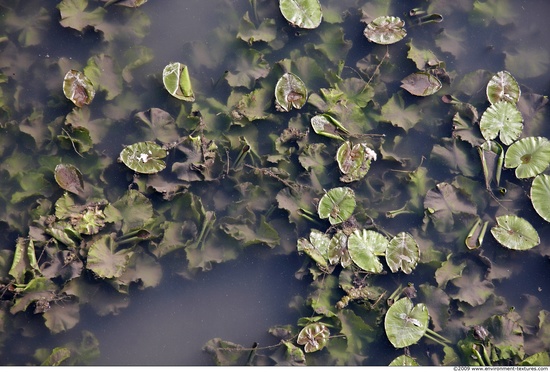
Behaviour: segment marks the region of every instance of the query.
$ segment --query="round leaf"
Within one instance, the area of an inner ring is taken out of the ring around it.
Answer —
[[[353,213],[356,206],[355,193],[351,188],[345,187],[338,187],[330,190],[319,200],[318,211],[319,217],[324,219],[328,218],[330,223],[334,225],[346,221]]]
[[[396,43],[404,38],[407,34],[404,28],[405,22],[398,17],[388,16],[382,16],[375,19],[367,25],[364,31],[364,36],[370,41],[375,43],[384,45]]]
[[[521,139],[510,146],[506,152],[504,166],[507,168],[516,168],[515,173],[517,178],[527,178],[534,177],[544,171],[550,163],[550,141],[543,137],[527,137]]]
[[[527,250],[539,244],[540,240],[538,233],[529,222],[522,218],[512,215],[505,215],[497,217],[497,226],[492,227],[491,232],[495,239],[502,245],[507,248],[517,250]]]
[[[82,196],[84,193],[84,185],[83,178],[81,172],[77,168],[72,165],[68,164],[58,164],[54,171],[54,177],[59,186],[65,190],[77,195]]]
[[[313,323],[306,326],[302,329],[298,335],[297,339],[297,343],[304,346],[304,351],[307,353],[315,352],[324,348],[329,339],[330,333],[328,329],[324,324],[318,323]]]
[[[306,103],[307,97],[307,90],[303,81],[297,76],[291,73],[285,73],[278,81],[275,88],[275,96],[277,108],[278,110],[287,112],[294,108],[299,109]]]
[[[90,79],[81,72],[76,70],[71,70],[66,73],[63,82],[63,89],[64,95],[78,107],[90,104],[95,95],[95,89]]]
[[[409,346],[419,341],[424,335],[428,327],[429,315],[427,307],[422,302],[414,306],[412,302],[409,298],[405,297],[395,302],[387,311],[384,324],[387,337],[394,347],[401,348]]]
[[[486,91],[487,97],[490,103],[494,104],[502,101],[516,104],[520,98],[521,92],[519,85],[512,75],[506,71],[500,71],[492,77],[487,86]]]
[[[550,202],[549,204],[550,196],[550,175],[540,174],[533,180],[532,186],[530,192],[532,204],[536,212],[544,219],[550,223]]]
[[[285,19],[293,25],[301,28],[310,29],[318,28],[322,20],[322,9],[319,0],[279,0],[279,6],[280,10]]]
[[[442,86],[441,82],[438,78],[431,74],[426,72],[415,72],[404,78],[401,82],[401,87],[408,91],[410,93],[417,96],[428,96],[433,94],[440,90]]]
[[[386,261],[392,272],[396,272],[400,270],[407,274],[411,273],[418,263],[420,254],[418,245],[414,238],[409,233],[401,232],[390,240],[386,253]]]
[[[419,366],[415,359],[407,355],[401,355],[397,357],[391,362],[390,362],[389,366]]]
[[[379,273],[382,271],[383,267],[377,256],[384,255],[388,246],[388,240],[381,234],[375,231],[362,229],[364,230],[355,230],[348,238],[348,248],[349,254],[353,262],[362,269],[374,273]]]
[[[162,147],[153,142],[145,141],[147,142],[141,142],[125,147],[120,154],[120,158],[127,167],[138,173],[153,174],[163,170],[166,166],[165,162],[161,160],[167,156],[167,151]]]
[[[376,160],[377,155],[373,150],[363,143],[356,144],[352,146],[350,142],[346,141],[338,149],[336,157],[340,170],[344,175],[339,179],[343,182],[350,182],[359,180],[365,176],[370,168],[372,160]]]
[[[509,145],[519,138],[523,129],[523,118],[520,112],[515,105],[509,102],[501,101],[490,106],[483,114],[480,120],[480,129],[483,136],[486,140],[491,140],[497,137],[500,131],[500,139],[504,145]]]
[[[163,71],[163,83],[167,91],[173,96],[181,100],[193,102],[195,99],[187,66],[178,62],[171,63],[166,66]]]

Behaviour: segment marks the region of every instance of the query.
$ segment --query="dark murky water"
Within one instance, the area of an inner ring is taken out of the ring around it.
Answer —
[[[76,335],[79,328],[91,330],[100,341],[101,355],[97,363],[103,365],[197,365],[210,364],[212,360],[200,350],[207,340],[216,337],[247,345],[257,342],[262,346],[274,342],[266,330],[273,325],[295,323],[296,316],[288,305],[293,297],[304,293],[308,282],[295,280],[294,273],[300,268],[302,260],[297,254],[271,256],[257,247],[240,255],[237,260],[221,264],[189,281],[176,276],[165,275],[157,288],[131,292],[131,305],[115,316],[99,317],[87,311],[83,312],[79,326],[73,331]],[[151,22],[150,32],[142,42],[153,49],[155,57],[152,62],[139,71],[143,74],[157,74],[169,62],[184,59],[189,51],[184,48],[187,42],[207,40],[211,31],[221,23],[231,21],[218,7],[218,0],[165,0],[157,2],[151,0],[141,8],[149,17]],[[517,17],[523,20],[505,28],[505,33],[481,26],[462,30],[467,36],[467,45],[455,45],[455,52],[462,56],[447,67],[461,76],[480,68],[496,71],[506,68],[502,63],[502,49],[510,50],[506,38],[511,34],[526,35],[517,39],[519,52],[523,46],[534,53],[550,54],[550,23],[546,21],[550,6],[546,0],[511,1]],[[548,259],[540,256],[522,256],[521,265],[530,268],[512,281],[503,280],[497,288],[497,292],[508,297],[511,304],[519,306],[525,293],[539,296],[546,308],[550,307],[547,294],[550,289],[550,278],[548,274]],[[61,56],[85,61],[88,55],[82,49],[95,47],[98,40],[88,36],[82,43],[64,30],[57,29],[52,38],[45,42],[38,57],[57,58]],[[530,87],[536,93],[550,96],[550,73],[535,77],[524,71],[527,65],[508,68],[520,83]],[[356,44],[362,41],[362,35],[351,34],[354,46],[348,58],[354,62],[365,56],[364,49]],[[223,3],[237,10],[237,14],[243,13],[249,1],[235,1]],[[106,152],[119,152],[120,144],[116,139],[104,144]],[[444,23],[426,26],[424,32],[430,34],[445,27]],[[456,24],[462,21],[450,14],[444,14],[445,22]],[[44,4],[53,14],[56,1],[51,0]],[[516,262],[521,255],[512,254],[502,259]],[[216,76],[196,76],[195,78],[216,79]],[[543,238],[543,245],[549,244],[547,232]],[[410,4],[398,4],[406,11]],[[399,224],[401,219],[394,219],[390,224]],[[423,151],[419,147],[410,150]],[[121,131],[128,130],[122,125]]]

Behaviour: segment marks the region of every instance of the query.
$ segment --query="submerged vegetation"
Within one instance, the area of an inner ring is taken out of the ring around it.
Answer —
[[[247,347],[215,337],[203,347],[216,364],[349,365],[549,365],[550,314],[537,292],[547,291],[543,278],[532,278],[520,301],[501,293],[499,286],[531,269],[520,264],[526,256],[548,263],[549,180],[550,148],[547,97],[520,83],[549,73],[549,52],[505,47],[493,65],[465,72],[448,67],[464,57],[468,28],[489,27],[505,30],[503,38],[515,44],[513,1],[447,0],[420,1],[406,9],[397,1],[250,0],[242,11],[225,4],[223,21],[204,42],[170,38],[174,48],[183,48],[178,61],[161,61],[164,67],[150,75],[143,73],[155,60],[153,49],[142,42],[150,29],[147,7],[161,5],[135,0],[0,1],[2,33],[0,43],[0,357],[9,364],[93,364],[99,353],[98,339],[86,330],[79,341],[44,346],[13,358],[10,339],[33,336],[45,329],[54,337],[72,330],[78,323],[84,306],[103,316],[118,314],[131,304],[131,290],[157,287],[166,271],[187,278],[236,258],[249,246],[271,249],[273,254],[300,254],[304,264],[295,276],[310,283],[308,292],[288,305],[298,313],[296,323],[270,327],[273,344]],[[51,47],[50,32],[85,47],[77,57],[36,55]]]

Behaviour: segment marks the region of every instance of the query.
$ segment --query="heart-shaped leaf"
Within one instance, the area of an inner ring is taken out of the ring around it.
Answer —
[[[509,102],[503,101],[499,101],[489,107],[483,114],[480,120],[480,129],[483,136],[486,140],[491,140],[497,137],[500,133],[499,137],[503,144],[509,145],[519,138],[523,129],[523,119],[522,115],[515,105]]]
[[[550,163],[550,141],[544,137],[527,137],[519,140],[511,145],[506,152],[504,163],[505,168],[516,168],[515,173],[517,178],[527,178],[534,177],[544,171]]]
[[[442,86],[441,82],[438,78],[431,74],[426,72],[416,72],[409,75],[402,80],[401,81],[401,87],[406,90],[410,93],[417,96],[428,96],[433,94],[440,90]]]
[[[387,311],[384,324],[387,337],[394,347],[401,348],[412,345],[419,341],[424,335],[428,327],[429,315],[427,307],[422,303],[413,306],[412,302],[409,298],[404,297],[393,304]]]
[[[350,256],[354,263],[362,269],[372,273],[379,273],[382,271],[383,267],[377,256],[381,256],[386,254],[386,250],[388,246],[388,240],[381,234],[375,231],[363,229],[354,231],[348,238],[348,249]]]
[[[369,171],[372,160],[376,160],[377,156],[375,152],[364,143],[359,143],[352,146],[350,142],[347,141],[341,145],[337,151],[336,159],[343,176],[339,179],[343,182],[353,182],[362,179],[367,173]]]
[[[495,239],[502,245],[507,248],[515,250],[528,250],[541,243],[538,233],[528,221],[520,217],[512,215],[504,215],[496,218],[497,222],[497,226],[495,226],[490,230]]]
[[[74,103],[77,107],[81,107],[85,105],[89,105],[92,101],[95,95],[95,89],[90,79],[80,71],[75,70],[71,70],[66,73],[63,82],[63,91],[65,96]]]
[[[401,232],[390,240],[386,252],[386,261],[392,272],[396,272],[400,270],[407,274],[410,274],[417,264],[419,260],[420,254],[418,245],[414,238],[409,233]]]
[[[381,16],[368,23],[364,31],[364,36],[370,41],[375,43],[384,45],[396,43],[404,38],[407,34],[405,28],[404,29],[405,22],[398,17],[390,16]]]
[[[301,28],[312,29],[317,28],[320,24],[322,20],[322,9],[319,0],[279,0],[279,6],[280,10],[285,19],[293,25]]]
[[[486,94],[489,101],[492,104],[502,101],[508,102],[516,105],[521,94],[521,91],[519,85],[512,75],[506,71],[500,71],[492,77],[487,85]]]
[[[345,187],[338,187],[330,190],[319,200],[318,211],[319,217],[324,219],[328,217],[330,224],[338,224],[343,222],[350,218],[356,206],[355,193],[351,188]]]
[[[330,333],[329,329],[324,324],[318,323],[313,323],[306,326],[302,329],[298,335],[297,339],[297,343],[304,346],[304,351],[307,353],[315,352],[324,348],[329,339]]]
[[[531,200],[533,206],[538,215],[550,223],[550,175],[540,174],[534,178],[531,188],[530,192]]]
[[[127,167],[138,173],[151,174],[159,172],[166,167],[165,161],[161,160],[167,156],[167,152],[164,148],[153,142],[146,141],[133,144],[126,147],[120,152],[120,158]]]
[[[278,81],[275,88],[276,108],[281,111],[289,111],[293,108],[299,109],[307,102],[307,90],[303,81],[297,76],[291,73],[285,73]]]

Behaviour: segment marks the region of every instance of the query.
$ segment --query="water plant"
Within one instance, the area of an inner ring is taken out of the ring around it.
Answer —
[[[171,46],[186,51],[174,62],[162,61],[152,74],[144,73],[154,60],[153,46],[143,44],[150,25],[146,1],[61,0],[49,8],[37,0],[0,3],[5,37],[0,38],[0,253],[1,353],[9,364],[21,361],[9,353],[14,341],[42,331],[51,336],[23,357],[25,364],[94,364],[101,349],[96,336],[81,330],[71,343],[56,337],[75,333],[85,307],[100,316],[115,316],[131,305],[133,291],[160,286],[163,277],[191,279],[253,249],[275,255],[296,255],[302,265],[294,276],[308,283],[307,291],[290,300],[297,321],[269,328],[273,344],[248,347],[215,337],[202,348],[216,364],[343,365],[531,365],[548,363],[548,314],[543,281],[534,278],[519,304],[501,288],[525,272],[520,261],[550,256],[544,242],[549,216],[547,97],[530,90],[528,78],[548,73],[546,52],[526,52],[511,33],[511,1],[435,1],[417,6],[394,1],[322,2],[315,0],[250,1],[237,10],[229,1],[220,5],[223,23],[202,40]],[[456,66],[466,51],[466,35],[489,23],[511,39],[497,62],[469,72]],[[34,58],[47,29],[90,44],[81,58]],[[465,18],[468,28],[453,22],[454,12]],[[45,91],[46,101],[27,92]]]

